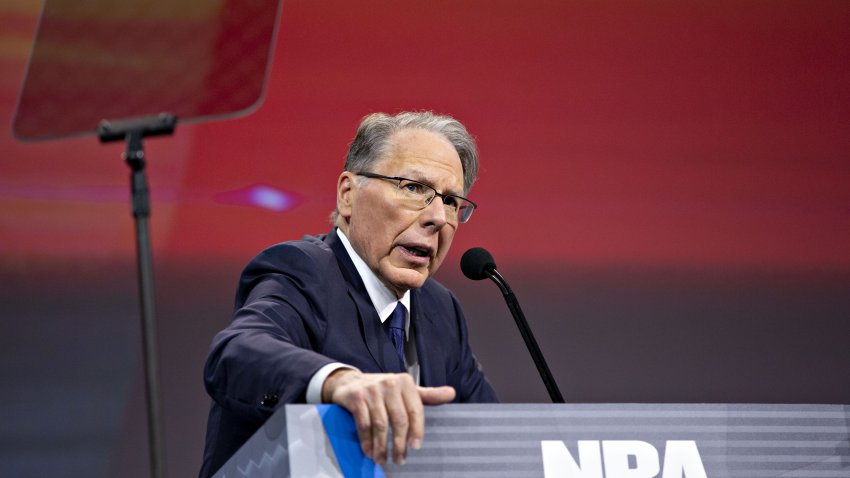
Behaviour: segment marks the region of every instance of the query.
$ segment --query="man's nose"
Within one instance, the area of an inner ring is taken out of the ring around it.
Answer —
[[[448,223],[448,219],[445,205],[442,198],[438,196],[435,196],[431,203],[422,210],[422,217],[426,226],[434,225],[438,230]]]

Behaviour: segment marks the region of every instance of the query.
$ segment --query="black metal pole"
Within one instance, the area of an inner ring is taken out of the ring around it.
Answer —
[[[560,391],[529,326],[516,297],[505,280],[494,267],[486,271],[490,279],[494,281],[501,290],[518,328],[553,403],[566,403]]]
[[[176,126],[176,118],[169,114],[161,114],[155,117],[133,119],[121,121],[102,121],[98,130],[101,143],[125,139],[127,146],[124,159],[132,171],[130,175],[132,211],[135,223],[141,318],[141,325],[147,413],[150,470],[152,478],[164,478],[164,451],[161,415],[160,409],[159,372],[155,315],[153,270],[149,227],[150,205],[148,184],[145,172],[145,156],[143,148],[143,137],[152,135],[171,134]]]
[[[127,134],[127,149],[124,159],[131,169],[132,212],[135,220],[141,317],[145,383],[149,437],[149,454],[151,474],[153,478],[164,478],[164,463],[159,396],[159,373],[155,316],[153,269],[148,219],[150,215],[149,192],[145,171],[145,161],[140,131]]]

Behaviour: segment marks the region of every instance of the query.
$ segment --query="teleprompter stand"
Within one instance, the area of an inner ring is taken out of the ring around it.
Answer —
[[[159,374],[154,313],[154,294],[151,245],[148,222],[151,210],[145,171],[144,137],[172,134],[179,116],[181,123],[222,120],[250,113],[261,106],[283,1],[244,2],[227,0],[222,8],[211,8],[207,0],[174,1],[170,0],[124,0],[120,2],[101,2],[81,15],[79,2],[45,0],[13,123],[13,133],[20,141],[47,141],[96,133],[101,142],[126,141],[125,160],[131,170],[132,212],[135,219],[151,477],[164,477],[162,420],[160,415]],[[183,14],[186,10],[198,13],[190,18]],[[83,61],[66,61],[69,57]]]
[[[143,349],[148,427],[149,457],[152,478],[160,478],[164,477],[164,464],[159,393],[159,373],[155,318],[154,288],[151,246],[148,220],[151,213],[148,184],[145,172],[145,157],[143,147],[143,138],[150,136],[169,135],[174,132],[176,125],[176,116],[163,113],[157,116],[115,121],[103,120],[98,127],[98,136],[102,143],[125,140],[127,148],[123,156],[131,171],[130,179],[132,212],[135,222]]]

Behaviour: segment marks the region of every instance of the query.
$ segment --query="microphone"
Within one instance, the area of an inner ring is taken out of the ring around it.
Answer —
[[[486,250],[480,247],[476,247],[468,250],[463,254],[460,263],[463,274],[468,278],[472,280],[481,280],[490,277],[489,270],[496,271],[496,264],[491,254]]]
[[[561,393],[527,322],[516,297],[505,280],[497,270],[495,262],[491,254],[483,248],[476,247],[466,251],[461,258],[461,270],[466,277],[472,280],[481,280],[489,277],[500,288],[524,341],[535,364],[553,403],[566,403]]]

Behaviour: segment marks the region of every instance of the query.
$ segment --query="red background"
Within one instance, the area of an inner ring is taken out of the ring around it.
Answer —
[[[157,277],[169,466],[174,477],[194,473],[198,465],[207,403],[199,377],[208,342],[227,321],[233,288],[241,265],[267,244],[328,230],[335,181],[358,120],[368,112],[428,109],[458,117],[478,139],[483,169],[470,197],[481,205],[470,223],[463,226],[439,276],[463,299],[477,353],[506,401],[546,401],[545,393],[494,287],[466,282],[456,271],[459,255],[470,246],[487,246],[515,288],[568,401],[850,402],[846,340],[850,326],[850,3],[839,1],[666,2],[434,1],[285,1],[264,98],[256,112],[233,120],[179,125],[175,136],[146,142],[153,202],[152,230]],[[61,460],[71,441],[81,477],[145,471],[132,227],[121,145],[99,145],[93,136],[39,143],[17,142],[11,135],[12,120],[38,18],[39,2],[19,0],[0,7],[0,121],[8,126],[0,135],[0,275],[3,279],[3,382],[15,387],[3,409],[15,418],[3,437],[16,443],[9,456],[49,455]],[[271,185],[297,197],[296,206],[284,213],[228,203],[221,198],[256,184]],[[77,417],[50,434],[32,423]],[[24,458],[14,458],[21,476],[36,465]]]

